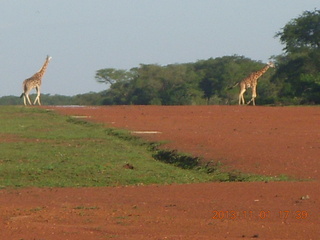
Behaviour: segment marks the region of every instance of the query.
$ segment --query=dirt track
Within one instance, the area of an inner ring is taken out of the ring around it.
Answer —
[[[64,114],[89,116],[91,120],[105,123],[109,126],[124,128],[134,131],[140,131],[139,135],[151,140],[169,141],[166,147],[204,157],[204,159],[220,161],[226,166],[248,172],[271,175],[285,174],[298,178],[312,180],[305,182],[241,183],[213,183],[184,185],[79,189],[44,189],[0,190],[1,233],[0,239],[171,239],[319,239],[320,211],[320,158],[320,107],[259,107],[213,106],[159,107],[151,106],[116,106],[118,107],[81,108],[53,108]],[[149,131],[158,133],[145,133]]]

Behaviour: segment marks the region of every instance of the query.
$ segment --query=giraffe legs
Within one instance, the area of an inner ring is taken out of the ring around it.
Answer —
[[[245,91],[246,93],[246,88],[241,88],[239,95],[239,105],[244,104],[242,105],[246,104],[245,102],[244,95]],[[255,99],[257,95],[256,94],[256,86],[253,86],[252,89],[252,96],[251,100],[247,102],[247,106],[248,105],[252,102],[255,107]]]
[[[27,105],[26,100],[26,96],[27,95],[23,94],[23,99],[25,107]]]
[[[30,105],[34,105],[38,102],[39,105],[41,105],[40,98],[40,87],[36,87],[37,95],[34,102],[33,103],[33,104],[32,103],[29,96],[30,89],[27,90],[23,93],[22,94],[20,97],[23,97],[24,105],[27,106],[29,104]]]
[[[252,102],[255,107],[255,97],[252,97],[250,101],[248,101],[247,105],[248,105]]]
[[[23,94],[24,105],[26,106],[27,104],[27,100],[29,104],[29,105],[33,105],[32,104],[29,97],[29,92],[27,92]]]
[[[246,104],[248,105],[252,102],[255,107],[255,99],[257,95],[256,94],[256,87],[255,85],[252,89],[252,96],[251,100]]]
[[[38,100],[38,104],[41,105],[40,100],[40,87],[36,87],[37,92],[37,96],[33,104],[34,106]]]
[[[244,96],[243,96],[246,90],[245,88],[244,88],[240,90],[239,97],[239,105],[244,104],[245,104]]]

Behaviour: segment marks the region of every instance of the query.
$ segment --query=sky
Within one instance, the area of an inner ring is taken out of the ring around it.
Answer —
[[[22,92],[22,84],[23,80],[30,77],[40,69],[44,62],[47,55],[53,56],[42,81],[41,94],[74,96],[78,94],[103,91],[108,88],[108,85],[99,83],[94,79],[97,70],[106,68],[129,69],[137,67],[141,64],[156,64],[163,65],[193,62],[206,59],[234,55],[239,55],[258,61],[267,62],[271,56],[282,54],[284,46],[280,43],[279,38],[274,37],[289,21],[300,16],[305,10],[312,11],[319,8],[320,2],[315,0],[179,0],[56,0],[52,1],[34,0],[0,0],[0,97],[10,95],[19,96]]]

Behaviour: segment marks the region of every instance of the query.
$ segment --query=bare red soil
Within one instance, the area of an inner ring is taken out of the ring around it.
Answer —
[[[167,142],[164,147],[203,157],[204,161],[219,161],[229,168],[244,172],[278,176],[283,174],[308,181],[292,182],[218,183],[159,186],[142,186],[109,188],[20,189],[14,190],[5,189],[0,191],[0,239],[87,239],[267,239],[319,239],[320,231],[320,127],[320,107],[249,107],[227,106],[175,106],[171,107],[141,106],[115,106],[113,107],[49,107],[61,113],[79,116],[87,116],[90,120],[104,123],[108,126],[127,129],[149,140]]]

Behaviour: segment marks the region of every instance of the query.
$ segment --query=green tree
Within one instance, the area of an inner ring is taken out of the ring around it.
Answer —
[[[130,81],[134,78],[136,74],[135,69],[132,69],[128,71],[127,70],[119,69],[119,70],[112,68],[107,68],[105,69],[101,69],[97,71],[95,77],[98,82],[107,84],[112,85],[117,82],[126,82]]]
[[[291,53],[303,50],[304,49],[320,49],[320,10],[314,10],[313,12],[309,11],[305,11],[301,16],[292,20],[286,24],[282,31],[278,32],[275,36],[280,38],[281,43],[286,45],[285,46],[284,50]]]
[[[137,76],[137,69],[135,68],[128,70],[109,68],[101,69],[96,72],[95,79],[100,83],[104,83],[110,86],[108,90],[104,95],[104,99],[102,101],[103,104],[108,105],[112,105],[116,104],[119,105],[128,104],[129,88],[130,90],[131,83]]]
[[[278,86],[278,100],[287,104],[320,104],[319,88],[318,81],[319,81],[320,61],[320,10],[315,10],[312,12],[306,11],[300,16],[292,20],[279,32],[276,35],[285,46],[286,53],[276,57],[278,67],[276,72],[271,81]]]
[[[130,103],[143,105],[154,104],[161,105],[162,103],[159,94],[163,86],[161,79],[163,69],[160,65],[152,64],[141,64],[139,68],[137,69],[137,73],[138,77],[132,81],[132,86],[130,94],[129,92],[129,97]]]
[[[189,64],[173,64],[165,66],[152,64],[148,65],[141,65],[137,70],[137,77],[131,83],[129,98],[130,103],[135,104],[145,104],[168,105],[180,105],[193,104],[200,95],[200,92],[194,91],[198,84],[196,79],[197,75],[195,75]]]

